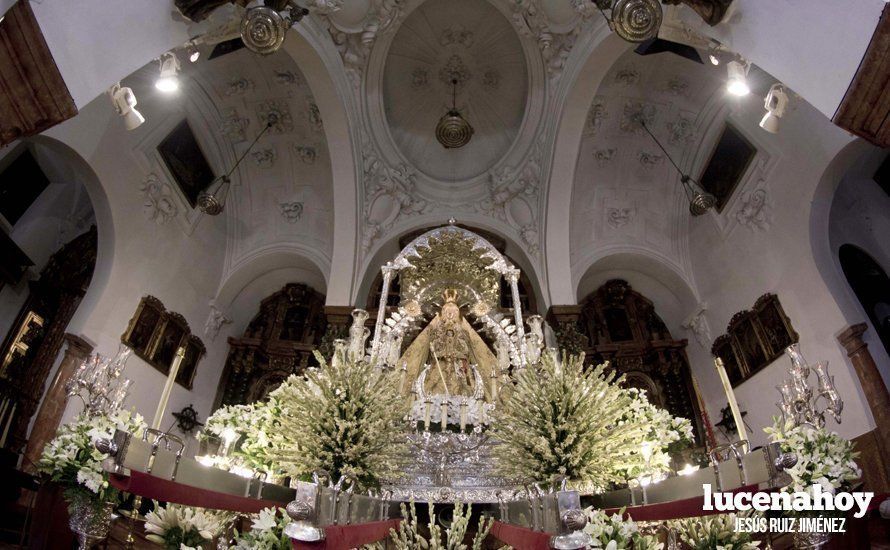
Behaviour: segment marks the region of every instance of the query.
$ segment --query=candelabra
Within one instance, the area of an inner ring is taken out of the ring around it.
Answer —
[[[84,360],[72,377],[67,381],[65,388],[68,395],[80,398],[84,405],[84,409],[91,416],[107,414],[121,407],[132,383],[131,379],[122,379],[121,375],[126,362],[132,352],[129,347],[122,345],[114,358],[110,358],[97,354],[91,356]]]
[[[841,413],[843,409],[843,403],[835,387],[833,376],[828,374],[828,361],[819,362],[811,367],[806,362],[800,352],[798,344],[794,343],[785,350],[791,360],[792,365],[789,370],[790,380],[784,380],[782,384],[777,387],[782,397],[782,402],[777,404],[781,411],[785,421],[792,420],[795,426],[805,424],[820,428],[825,426],[825,413],[828,412],[837,423],[841,423]],[[810,371],[815,372],[819,388],[815,391],[809,385]]]

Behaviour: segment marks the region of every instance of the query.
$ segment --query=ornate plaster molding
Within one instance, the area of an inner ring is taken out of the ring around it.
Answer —
[[[147,219],[153,221],[159,225],[163,225],[176,216],[178,212],[178,208],[173,197],[172,191],[168,185],[160,180],[156,174],[151,173],[141,182],[139,188],[143,201],[143,213]]]
[[[204,330],[205,337],[207,337],[211,342],[215,340],[220,330],[223,325],[232,323],[232,320],[220,310],[212,299],[209,305],[209,310],[208,317],[205,323]]]
[[[709,350],[712,342],[710,328],[705,314],[708,308],[708,304],[704,302],[697,305],[695,311],[680,325],[684,328],[692,332],[698,344],[704,349]]]

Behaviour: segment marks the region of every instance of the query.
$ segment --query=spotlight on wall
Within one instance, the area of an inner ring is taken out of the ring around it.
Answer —
[[[144,116],[135,108],[137,101],[132,91],[129,87],[121,87],[118,82],[108,91],[116,111],[124,119],[124,123],[127,130],[132,130],[138,127],[145,122]]]
[[[779,119],[784,115],[788,102],[788,97],[781,83],[776,83],[770,89],[764,101],[764,106],[767,112],[759,123],[760,127],[768,132],[775,134],[779,129]]]
[[[174,92],[179,89],[179,83],[177,75],[180,68],[180,63],[174,52],[165,52],[160,59],[160,73],[159,77],[155,83],[155,87],[159,90],[166,93]]]
[[[727,65],[728,76],[727,85],[727,91],[731,94],[739,97],[747,95],[751,92],[747,82],[747,75],[749,66],[746,62],[738,60],[732,60]]]
[[[200,57],[200,52],[197,47],[194,43],[190,43],[187,45],[186,52],[187,52],[189,61],[193,63],[197,62]]]

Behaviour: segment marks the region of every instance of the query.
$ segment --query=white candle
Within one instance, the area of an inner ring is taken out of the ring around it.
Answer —
[[[734,419],[737,428],[739,440],[747,440],[747,435],[742,416],[739,411],[737,402],[727,374],[722,361],[720,358],[715,358],[715,366],[724,388],[727,397],[728,403]]]
[[[431,415],[432,401],[428,399],[425,401],[424,422],[424,430],[429,431],[430,424],[431,420]]]
[[[498,387],[497,383],[498,379],[497,373],[492,372],[491,377],[491,389],[492,401],[496,401],[497,399]]]
[[[448,401],[443,399],[441,407],[441,430],[444,432],[447,426],[448,412]]]
[[[179,347],[170,368],[168,375],[151,427],[156,430],[160,429],[160,425],[169,400],[170,395],[181,363],[185,354],[185,347]]]
[[[467,421],[467,411],[468,405],[466,401],[460,401],[460,432],[464,432],[466,427]]]
[[[401,369],[400,378],[399,389],[400,393],[404,394],[405,390],[405,386],[407,375],[407,363],[403,362]]]

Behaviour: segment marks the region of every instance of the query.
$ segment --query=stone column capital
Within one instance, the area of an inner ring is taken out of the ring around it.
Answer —
[[[841,332],[837,337],[838,340],[850,357],[859,352],[863,346],[867,348],[867,344],[863,341],[862,336],[869,327],[865,322],[852,325]]]

